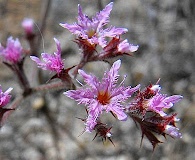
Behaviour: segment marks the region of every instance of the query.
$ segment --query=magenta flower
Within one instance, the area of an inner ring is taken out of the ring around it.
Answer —
[[[138,90],[139,86],[139,85],[133,88],[129,87],[124,87],[121,83],[118,87],[117,85],[118,77],[118,71],[120,67],[121,63],[120,59],[113,64],[113,65],[109,71],[105,72],[104,76],[100,82],[95,76],[87,74],[83,70],[79,70],[79,73],[83,78],[87,85],[85,88],[83,88],[75,90],[70,90],[64,93],[67,96],[72,99],[76,100],[79,104],[83,104],[87,106],[88,116],[85,124],[86,126],[85,131],[91,132],[94,128],[97,123],[99,117],[103,111],[110,112],[119,120],[126,120],[127,116],[124,111],[124,103],[134,92]]]
[[[19,62],[22,58],[22,50],[23,50],[19,40],[18,39],[14,40],[12,39],[14,38],[10,37],[7,39],[6,48],[4,48],[0,43],[0,55],[4,60],[4,61],[8,62],[12,64],[15,64]]]
[[[167,115],[163,110],[163,109],[167,109],[171,108],[174,104],[178,102],[184,97],[180,95],[175,95],[167,97],[165,94],[161,94],[160,92],[161,88],[160,85],[150,85],[150,86],[146,88],[146,90],[142,93],[142,97],[143,95],[145,99],[144,104],[145,107],[144,107],[146,111],[152,111],[157,113],[163,116]],[[143,98],[142,99],[143,101]]]
[[[137,45],[129,44],[127,39],[125,40],[120,43],[119,44],[117,47],[118,48],[118,52],[121,53],[127,53],[127,54],[137,51],[139,46]]]
[[[129,44],[127,39],[122,41],[120,38],[121,37],[114,37],[103,49],[103,51],[100,55],[100,57],[107,58],[115,57],[119,55],[131,55],[131,53],[137,51],[137,50],[139,46],[137,45]]]
[[[31,59],[37,63],[38,67],[43,69],[44,70],[48,70],[53,71],[58,73],[56,74],[61,74],[59,73],[63,70],[64,66],[63,61],[61,57],[61,51],[60,42],[56,39],[54,37],[54,40],[56,44],[57,48],[57,52],[53,52],[55,53],[52,55],[47,53],[43,53],[41,54],[43,61],[43,62],[38,58],[35,56],[30,56]]]
[[[4,93],[2,90],[1,85],[0,86],[0,108],[1,108],[8,104],[10,100],[11,96],[9,94],[13,88],[11,88],[7,89]]]
[[[79,4],[78,7],[78,22],[73,24],[61,23],[59,24],[63,27],[67,29],[72,33],[78,36],[79,38],[86,39],[92,44],[98,44],[103,47],[105,47],[107,42],[106,43],[105,37],[113,37],[118,36],[128,31],[126,28],[116,28],[111,26],[111,27],[104,29],[103,28],[109,21],[109,16],[113,6],[113,4],[111,1],[105,8],[90,19],[87,15],[83,14],[82,9]]]
[[[34,20],[30,18],[24,18],[24,20],[22,22],[22,27],[24,28],[25,32],[27,35],[32,34],[33,34],[34,24]]]
[[[142,116],[144,117],[144,116],[147,111],[151,111],[157,113],[161,116],[163,116],[167,115],[164,111],[164,109],[168,109],[172,107],[173,107],[174,104],[180,101],[183,97],[184,96],[179,95],[175,95],[167,97],[165,94],[161,94],[160,91],[161,88],[160,85],[151,85],[148,87],[146,87],[146,89],[138,94],[136,98],[130,103],[130,107],[129,108],[130,112],[135,109],[139,109],[143,114]]]
[[[166,95],[158,93],[155,96],[148,100],[147,106],[148,106],[147,110],[149,111],[153,111],[161,115],[162,116],[168,115],[163,111],[163,109],[167,109],[171,108],[174,104],[175,103],[179,102],[183,97],[180,95],[175,95],[167,97],[166,96]]]

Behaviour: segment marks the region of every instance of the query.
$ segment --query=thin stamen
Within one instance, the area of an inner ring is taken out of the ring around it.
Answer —
[[[127,76],[128,75],[124,75],[124,78],[119,85],[119,86],[123,85],[125,80]]]
[[[82,87],[83,85],[77,78],[76,80]]]

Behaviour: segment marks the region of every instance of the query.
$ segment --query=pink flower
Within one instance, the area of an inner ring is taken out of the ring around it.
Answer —
[[[118,52],[121,53],[127,53],[125,54],[131,53],[137,51],[139,46],[137,45],[129,44],[127,39],[125,40],[120,43],[119,42],[118,48]]]
[[[11,96],[9,94],[13,88],[11,88],[7,89],[4,93],[2,90],[1,85],[0,86],[0,108],[1,108],[8,104],[10,100]]]
[[[105,37],[113,37],[118,36],[128,31],[126,28],[116,28],[111,26],[111,27],[104,29],[103,28],[109,21],[109,16],[113,6],[113,4],[111,1],[105,8],[90,19],[87,15],[83,14],[82,9],[79,4],[78,7],[78,22],[73,24],[61,23],[59,24],[63,27],[67,29],[72,33],[78,36],[79,38],[86,39],[92,44],[98,44],[103,47],[105,47],[107,42],[106,43]]]
[[[70,90],[64,93],[67,96],[75,100],[80,104],[84,104],[87,106],[88,116],[85,124],[86,126],[85,131],[91,132],[94,128],[97,123],[99,117],[102,113],[103,111],[110,112],[119,120],[126,120],[127,116],[124,111],[124,103],[134,92],[138,90],[139,86],[137,86],[133,88],[129,87],[125,87],[121,84],[122,85],[117,86],[118,76],[119,78],[118,71],[120,67],[121,63],[120,59],[114,63],[109,71],[105,72],[104,76],[100,82],[95,76],[87,74],[83,70],[79,70],[79,73],[83,78],[87,85],[86,87],[80,89],[74,90]]]
[[[144,117],[146,112],[148,111],[152,111],[161,115],[162,116],[168,115],[164,112],[164,109],[168,109],[172,107],[173,107],[174,104],[180,101],[183,97],[184,96],[179,95],[175,95],[167,97],[165,94],[161,94],[160,91],[161,88],[160,85],[151,85],[147,87],[146,88],[146,89],[138,94],[136,98],[130,103],[130,107],[129,110],[134,109],[139,109],[143,114],[142,116]]]
[[[18,39],[14,40],[12,39],[14,38],[10,37],[7,39],[6,48],[4,48],[0,43],[0,56],[3,57],[4,61],[6,61],[12,64],[15,64],[19,62],[22,58],[22,47],[19,40]]]
[[[38,58],[35,56],[30,56],[31,59],[37,63],[38,67],[43,69],[44,70],[48,70],[53,71],[58,73],[56,74],[61,74],[59,73],[63,70],[64,66],[63,61],[61,58],[61,51],[60,42],[56,39],[54,37],[54,40],[56,44],[57,48],[57,52],[53,52],[55,53],[52,55],[47,53],[43,53],[41,54],[43,61],[43,62]]]
[[[137,51],[137,50],[139,46],[137,45],[129,44],[127,39],[122,41],[120,38],[121,37],[115,37],[103,48],[103,52],[100,55],[100,57],[106,58],[110,58],[115,57],[119,55],[131,55],[131,53]]]
[[[147,106],[148,106],[147,110],[149,111],[153,111],[160,114],[162,116],[168,115],[163,111],[163,109],[167,109],[172,107],[174,104],[175,103],[179,102],[183,97],[180,95],[175,95],[167,97],[166,96],[166,95],[158,93],[155,96],[148,100]]]
[[[34,20],[30,18],[24,18],[24,20],[22,22],[22,27],[24,28],[25,32],[27,35],[32,34],[33,34],[34,24]]]

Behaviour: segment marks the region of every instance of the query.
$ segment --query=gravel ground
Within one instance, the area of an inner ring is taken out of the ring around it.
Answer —
[[[195,54],[194,50],[195,46],[195,0],[189,0],[182,1],[178,0],[115,0],[113,9],[111,13],[110,24],[121,27],[128,28],[129,32],[122,38],[127,38],[132,44],[139,44],[140,47],[133,57],[120,57],[122,64],[120,71],[120,75],[127,74],[126,84],[147,86],[150,82],[154,83],[161,77],[160,83],[163,88],[163,93],[167,93],[168,95],[179,94],[184,96],[183,100],[174,106],[172,111],[178,113],[178,117],[181,121],[177,124],[183,136],[182,139],[163,138],[159,137],[164,143],[157,146],[153,152],[151,145],[145,137],[140,148],[141,137],[141,133],[132,120],[125,122],[118,122],[110,116],[106,117],[107,123],[113,125],[113,140],[115,147],[109,142],[102,144],[102,140],[98,138],[93,141],[94,133],[90,134],[86,133],[80,136],[84,127],[82,122],[74,117],[85,117],[85,111],[73,101],[67,98],[63,95],[64,89],[35,94],[25,99],[9,117],[0,132],[0,160],[99,160],[167,160],[193,160],[195,156],[195,88]],[[44,49],[41,44],[40,54],[44,50],[51,54],[55,49],[53,37],[58,38],[62,45],[63,51],[63,55],[67,67],[77,64],[80,58],[78,49],[73,40],[74,36],[66,30],[59,26],[59,22],[65,22],[72,23],[76,20],[77,14],[77,4],[80,3],[85,13],[91,15],[95,14],[98,10],[98,0],[81,0],[77,1],[63,0],[53,0],[51,6],[46,25],[46,29],[43,37]],[[28,47],[23,34],[21,26],[21,22],[24,17],[30,17],[35,19],[38,23],[41,18],[42,9],[44,5],[44,1],[36,0],[30,1],[1,0],[0,3],[1,8],[0,13],[0,41],[5,42],[8,36],[19,37],[25,47]],[[12,94],[12,100],[22,92],[14,74],[2,64],[0,64],[0,83],[5,91],[10,86],[14,88]],[[86,71],[95,73],[101,75],[110,66],[102,62],[88,63],[84,68]],[[33,75],[36,65],[28,59],[25,62],[25,70],[31,85],[36,86],[36,80]],[[51,76],[49,72],[44,72],[43,75],[45,83]],[[44,100],[47,104],[47,108],[37,108]],[[103,7],[110,2],[107,0],[102,0]],[[44,94],[45,99],[42,98]]]

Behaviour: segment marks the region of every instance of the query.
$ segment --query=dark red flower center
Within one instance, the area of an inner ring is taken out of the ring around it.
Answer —
[[[98,93],[97,100],[103,105],[105,105],[109,103],[110,103],[111,96],[110,95],[108,92],[109,91],[101,91],[99,92]]]

